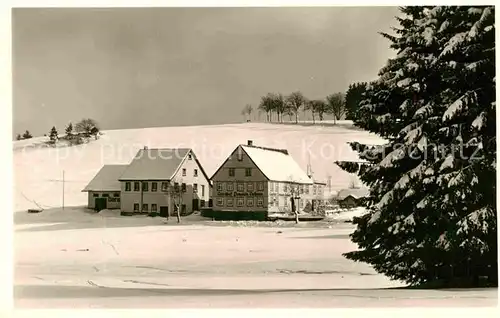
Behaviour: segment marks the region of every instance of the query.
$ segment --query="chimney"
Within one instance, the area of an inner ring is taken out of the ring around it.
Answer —
[[[248,146],[253,146],[253,141],[252,140],[248,140],[247,143]]]
[[[147,150],[148,148],[148,146],[144,146],[144,150]]]

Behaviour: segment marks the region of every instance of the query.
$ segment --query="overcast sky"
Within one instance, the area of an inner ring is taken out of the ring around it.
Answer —
[[[331,7],[327,8],[171,8],[119,9],[13,9],[13,133],[20,133],[28,129],[35,135],[44,135],[54,124],[61,131],[68,122],[87,117],[96,119],[104,129],[134,128],[158,126],[228,123],[242,121],[240,111],[247,102],[257,107],[261,96],[269,92],[289,93],[300,89],[308,98],[323,98],[330,93],[345,91],[349,83],[374,79],[386,60],[394,54],[388,47],[389,43],[376,32],[389,30],[395,23],[394,16],[398,14],[397,7]]]

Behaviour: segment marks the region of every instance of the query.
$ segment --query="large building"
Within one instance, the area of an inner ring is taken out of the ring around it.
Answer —
[[[315,183],[307,173],[303,171],[286,150],[254,146],[251,140],[245,145],[239,145],[223,163],[214,174],[211,179],[213,186],[213,211],[245,212],[286,213],[296,210],[303,211],[307,204],[312,205],[312,200],[318,199],[323,191],[315,190],[323,184]]]
[[[182,215],[191,213],[211,204],[211,183],[203,168],[192,149],[187,148],[173,149],[149,149],[145,148],[138,151],[131,163],[127,165],[105,165],[82,191],[88,192],[88,207],[95,210],[110,209],[120,209],[123,214],[158,214],[165,217],[176,214],[178,209]]]
[[[126,165],[104,165],[96,175],[82,191],[88,193],[88,208],[100,210],[103,209],[119,209],[121,202],[121,186],[119,180],[118,180],[128,166]]]
[[[157,213],[161,216],[173,215],[179,208],[182,215],[197,211],[209,204],[210,194],[210,181],[192,149],[187,148],[175,149],[145,149],[140,150],[119,179],[121,183],[121,211],[126,214],[135,213]]]

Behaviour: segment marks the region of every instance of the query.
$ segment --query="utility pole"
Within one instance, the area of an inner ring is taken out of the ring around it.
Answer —
[[[331,193],[331,182],[332,176],[330,175],[328,175],[328,183],[329,193]]]
[[[63,169],[62,185],[62,208],[64,212],[65,203],[64,205],[65,186],[65,172]]]

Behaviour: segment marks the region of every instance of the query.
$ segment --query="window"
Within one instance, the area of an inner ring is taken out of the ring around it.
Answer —
[[[104,193],[103,192],[102,197],[109,197],[109,194],[108,193]]]
[[[205,200],[200,200],[200,207],[205,207]]]
[[[126,182],[125,185],[125,191],[131,191],[131,183],[130,182]]]
[[[247,177],[252,176],[252,168],[246,168],[245,171],[245,176]]]
[[[243,192],[244,190],[244,184],[242,183],[237,183],[237,191],[239,192]]]
[[[134,191],[140,191],[140,183],[138,182],[134,182]]]
[[[93,197],[99,197],[99,194],[97,193],[93,193]]]
[[[139,212],[139,203],[134,203],[134,212]]]
[[[228,198],[226,202],[226,205],[229,207],[233,207],[234,202],[232,198]]]
[[[174,185],[174,192],[179,192],[179,183],[175,182]]]
[[[120,197],[120,193],[118,192],[119,193],[114,193],[113,196],[116,197]]]
[[[193,186],[193,193],[197,193],[198,191],[198,184],[194,183]]]
[[[217,191],[223,191],[223,183],[221,182],[217,182]]]
[[[230,177],[234,177],[235,175],[235,168],[229,168],[229,175]]]
[[[216,201],[217,206],[223,206],[223,198],[219,197],[218,197]]]
[[[151,212],[157,212],[157,204],[152,204],[151,207]]]
[[[157,192],[157,182],[152,182],[151,187],[151,191],[153,192]]]
[[[247,206],[249,207],[253,207],[254,205],[254,198],[247,198]]]
[[[186,170],[184,167],[182,170],[182,176],[186,176]]]
[[[263,207],[264,203],[262,198],[258,198],[257,201],[257,206],[259,207]]]
[[[316,195],[316,187],[317,186],[313,185],[313,194]]]
[[[234,191],[234,184],[232,182],[228,182],[230,183],[227,183],[227,191]]]
[[[143,212],[147,212],[148,210],[148,204],[143,204],[142,209]]]
[[[275,192],[279,192],[279,184],[277,181],[275,184]]]
[[[167,192],[168,190],[169,182],[162,182],[161,185],[161,191],[163,192]]]
[[[204,196],[205,194],[205,186],[203,185],[201,185],[201,195]]]
[[[192,160],[192,155],[190,152],[188,155],[188,160]]]
[[[310,190],[309,192],[309,185],[306,185],[305,188],[305,193],[308,194],[309,194]]]
[[[186,192],[186,183],[182,183],[181,188],[182,192]]]
[[[142,185],[142,190],[145,192],[149,191],[148,190],[148,182],[143,182]]]
[[[238,198],[236,202],[238,207],[243,207],[244,205],[244,199],[242,198]]]
[[[196,169],[194,169],[194,177],[197,177],[198,175],[198,170]]]
[[[258,187],[258,191],[264,191],[264,182],[259,182],[257,186]]]
[[[250,192],[254,191],[254,185],[251,181],[250,183],[247,183],[247,191]]]

